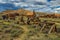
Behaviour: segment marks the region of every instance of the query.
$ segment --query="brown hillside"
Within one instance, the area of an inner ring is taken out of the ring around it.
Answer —
[[[9,14],[14,13],[12,14],[16,13],[26,15],[30,16],[28,15],[33,15],[33,12],[28,10],[20,9],[16,10],[8,10],[1,12],[4,14]],[[42,12],[36,12],[37,15],[42,16],[47,16],[45,15],[51,16],[55,15],[56,17],[60,17],[60,14],[56,13],[51,14],[47,13],[49,14]]]
[[[14,13],[12,14],[16,13],[26,15],[33,15],[33,12],[31,11],[26,10],[22,9],[18,9],[20,10],[8,10],[1,12],[4,14],[9,14]]]
[[[54,15],[60,17],[60,14],[56,14]]]

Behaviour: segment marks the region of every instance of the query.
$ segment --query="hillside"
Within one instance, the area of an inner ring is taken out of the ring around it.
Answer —
[[[12,12],[12,14],[16,13],[22,15],[20,14],[27,15],[34,15],[33,12],[33,11],[26,10],[22,9],[17,9],[19,10],[7,10],[0,13],[7,14],[11,14]],[[58,13],[48,13],[40,12],[36,12],[34,13],[38,16],[44,16],[42,17],[49,16],[47,17],[52,16],[50,17],[54,16],[58,18],[60,17],[60,14]]]

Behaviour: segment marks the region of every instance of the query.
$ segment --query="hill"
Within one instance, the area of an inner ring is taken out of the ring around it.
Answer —
[[[11,14],[12,12],[12,14],[16,13],[20,15],[22,14],[25,15],[34,15],[34,13],[38,16],[42,16],[46,17],[47,15],[47,17],[51,16],[49,17],[54,16],[59,18],[60,16],[60,14],[56,13],[49,13],[41,12],[37,12],[33,11],[35,12],[31,11],[22,9],[17,9],[19,10],[7,10],[0,13],[7,14]]]

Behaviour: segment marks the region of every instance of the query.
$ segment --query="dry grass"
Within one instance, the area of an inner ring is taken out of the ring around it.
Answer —
[[[11,20],[7,21],[9,20],[4,20],[0,19],[0,40],[60,40],[60,33],[53,33],[49,34],[41,33],[40,30],[40,26],[34,27],[34,25],[24,25],[18,24],[15,22],[19,21],[19,17],[17,17],[16,20]],[[59,29],[60,27],[60,23],[57,22],[60,22],[60,19],[56,19],[48,18],[40,18],[42,22],[44,20],[50,21],[54,21],[56,24]]]

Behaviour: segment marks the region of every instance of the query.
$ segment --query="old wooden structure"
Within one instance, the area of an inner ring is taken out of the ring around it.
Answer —
[[[44,31],[48,33],[49,34],[53,32],[57,32],[57,28],[55,23],[53,22],[45,22],[41,28],[40,32],[43,32]]]
[[[18,16],[20,17],[20,21],[17,22],[18,24],[22,22],[23,24],[32,25],[34,24],[40,26],[41,27],[40,32],[44,32],[42,31],[47,32],[48,32],[49,35],[51,32],[57,32],[57,29],[55,23],[51,22],[47,22],[46,19],[44,22],[40,22],[42,21],[38,18],[41,16],[36,16],[36,15],[35,11],[29,13],[28,11],[26,14],[21,14],[21,15],[18,13],[11,13],[2,15],[2,18],[5,19],[15,19],[17,15]],[[48,15],[45,17],[51,17],[53,15]],[[28,18],[27,19],[25,22],[24,17]],[[22,13],[24,13],[23,11]]]

